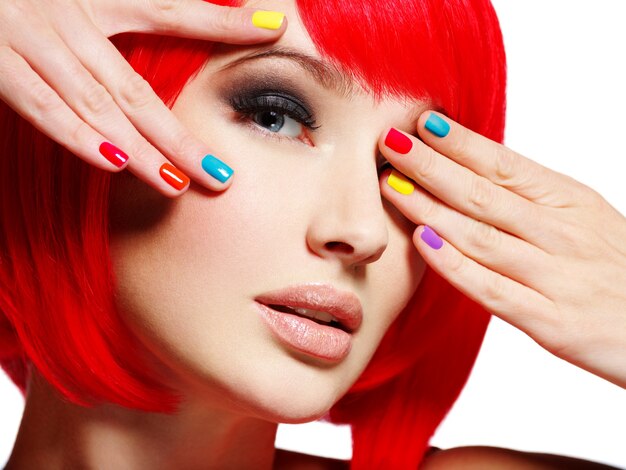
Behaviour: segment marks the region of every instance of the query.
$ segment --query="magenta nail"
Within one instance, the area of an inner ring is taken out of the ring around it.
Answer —
[[[443,245],[443,240],[437,235],[435,231],[428,226],[424,226],[424,229],[421,235],[422,240],[428,244],[432,249],[439,250]]]

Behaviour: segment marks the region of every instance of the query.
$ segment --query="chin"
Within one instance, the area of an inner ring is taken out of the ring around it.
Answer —
[[[270,343],[263,343],[263,347],[252,345],[250,351],[234,351],[238,354],[228,362],[213,361],[214,356],[207,353],[206,361],[198,361],[202,353],[185,356],[183,363],[171,364],[178,371],[177,376],[182,379],[181,386],[190,395],[190,399],[201,407],[214,406],[239,414],[277,423],[296,424],[314,421],[325,415],[328,411],[345,393],[358,375],[354,358],[341,364],[332,364],[292,351],[287,351]]]
[[[320,403],[305,403],[301,401],[296,403],[292,402],[286,406],[282,403],[280,407],[270,411],[263,419],[273,422],[288,424],[300,424],[315,421],[325,415],[333,404],[333,403],[320,407]]]
[[[314,421],[324,416],[345,391],[343,386],[339,386],[331,380],[317,375],[308,380],[302,375],[292,375],[279,378],[270,374],[265,376],[249,377],[244,388],[235,387],[236,399],[246,409],[246,413],[257,417],[266,421],[289,424],[299,424]]]

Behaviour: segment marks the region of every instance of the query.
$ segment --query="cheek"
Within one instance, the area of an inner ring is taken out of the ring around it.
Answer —
[[[250,324],[241,323],[249,311],[254,296],[265,290],[275,272],[286,272],[275,269],[280,263],[272,263],[272,258],[278,252],[281,238],[272,233],[271,227],[276,225],[276,211],[267,210],[272,204],[262,204],[259,198],[247,197],[247,190],[262,194],[261,183],[251,176],[240,175],[240,184],[217,196],[195,186],[180,198],[172,200],[156,195],[143,183],[125,185],[112,192],[110,252],[117,283],[116,301],[129,327],[160,360],[178,370],[209,368],[206,358],[222,358],[232,347],[232,332],[250,328]],[[125,198],[127,193],[134,193],[134,199]],[[252,356],[259,351],[247,351]]]
[[[380,334],[380,339],[413,296],[421,282],[427,266],[424,260],[413,243],[412,238],[416,225],[405,217],[392,203],[383,198],[383,207],[386,214],[389,239],[387,248],[379,260],[372,265],[372,293],[371,304],[378,314],[379,324],[376,329]]]
[[[185,305],[193,299],[195,307],[215,307],[224,292],[242,295],[257,295],[265,289],[275,287],[277,273],[293,273],[294,264],[303,262],[298,256],[306,257],[306,250],[296,251],[304,237],[305,220],[301,210],[304,202],[298,198],[297,189],[290,190],[285,182],[266,183],[264,170],[247,162],[254,158],[241,156],[230,160],[241,163],[237,178],[229,189],[222,193],[213,193],[192,183],[192,188],[182,197],[172,200],[162,197],[132,176],[114,187],[111,194],[111,255],[119,285],[121,299],[133,304],[132,312],[144,312],[162,307]]]

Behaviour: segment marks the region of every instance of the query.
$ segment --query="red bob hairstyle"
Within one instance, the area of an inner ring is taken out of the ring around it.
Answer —
[[[115,305],[115,277],[109,257],[108,232],[109,188],[111,173],[90,166],[36,130],[8,107],[0,103],[0,363],[24,395],[32,366],[68,400],[85,407],[107,402],[145,411],[174,413],[181,399],[176,391],[165,387],[139,357],[137,346]],[[387,0],[382,8],[379,0],[297,0],[300,16],[319,51],[379,97],[387,95],[430,100],[447,115],[467,127],[500,143],[503,139],[505,108],[506,62],[499,22],[489,0]],[[323,419],[351,425],[353,437],[352,469],[391,468],[417,468],[431,436],[456,400],[474,363],[491,315],[428,268],[417,292],[389,329],[364,373]],[[211,44],[194,40],[124,33],[112,41],[167,105],[171,107],[185,84],[193,77],[210,57]],[[227,0],[214,2],[234,6],[240,2]]]

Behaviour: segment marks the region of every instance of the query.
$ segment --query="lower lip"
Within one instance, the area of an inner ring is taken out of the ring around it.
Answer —
[[[323,359],[336,362],[343,360],[349,354],[352,344],[352,335],[340,329],[319,324],[312,320],[294,315],[278,311],[258,302],[255,302],[259,309],[261,316],[271,330],[281,341],[299,351]]]

